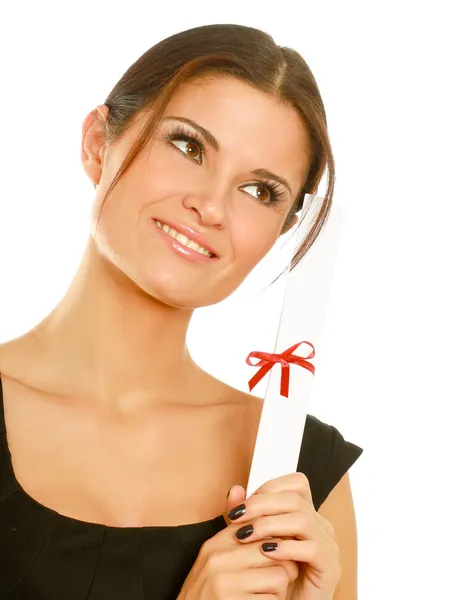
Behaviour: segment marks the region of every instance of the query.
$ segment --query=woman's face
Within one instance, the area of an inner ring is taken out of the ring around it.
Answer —
[[[193,308],[215,304],[232,294],[255,266],[272,248],[279,236],[285,220],[306,178],[310,163],[309,137],[296,110],[281,105],[274,99],[235,78],[219,78],[187,83],[173,97],[156,132],[153,142],[148,145],[113,191],[103,208],[97,233],[95,229],[98,210],[109,185],[138,134],[143,123],[136,118],[134,127],[112,146],[102,147],[103,120],[88,115],[84,122],[82,158],[84,169],[97,187],[92,216],[92,233],[97,250],[146,293],[173,307]],[[198,232],[218,256],[202,262],[189,261],[185,248],[176,251],[155,223],[156,219],[162,223],[180,224]],[[105,116],[109,110],[104,105],[98,108]],[[291,226],[298,222],[295,216]]]

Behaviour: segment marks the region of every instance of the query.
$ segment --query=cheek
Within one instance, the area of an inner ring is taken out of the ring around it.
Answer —
[[[142,188],[145,186],[149,192],[155,197],[160,197],[165,198],[171,196],[185,194],[191,186],[201,182],[203,174],[203,169],[199,169],[182,156],[179,156],[176,150],[159,146],[154,149],[138,175],[137,176]]]
[[[236,228],[233,243],[236,260],[244,264],[250,270],[268,253],[275,243],[278,236],[274,228],[267,231],[265,226],[252,225],[249,221],[248,225],[240,229]],[[257,231],[254,231],[255,227]]]

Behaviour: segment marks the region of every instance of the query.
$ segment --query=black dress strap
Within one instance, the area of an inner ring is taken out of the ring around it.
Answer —
[[[3,393],[1,374],[0,372],[0,435],[6,433],[6,427],[4,414]]]

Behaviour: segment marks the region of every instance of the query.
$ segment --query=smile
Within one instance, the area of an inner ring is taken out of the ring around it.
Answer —
[[[164,233],[178,241],[182,245],[191,249],[206,257],[214,258],[216,256],[211,253],[205,248],[201,246],[194,241],[190,239],[186,236],[178,232],[166,225],[155,219],[155,221],[158,227],[163,230]]]

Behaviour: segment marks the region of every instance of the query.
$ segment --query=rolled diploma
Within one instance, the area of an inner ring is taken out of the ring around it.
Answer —
[[[280,395],[282,367],[277,362],[265,376],[268,380],[247,487],[247,498],[267,481],[296,471],[302,442],[310,395],[315,374],[296,364],[289,363],[289,398]],[[297,342],[308,341],[315,347],[315,356],[309,360],[315,367],[327,311],[329,296],[340,239],[341,221],[341,209],[333,205],[326,224],[315,243],[291,273],[286,273],[287,281],[276,340],[274,353],[282,353]],[[295,250],[302,241],[319,210],[322,197],[307,194],[312,200],[306,214],[302,213],[299,225],[295,233]],[[313,350],[309,345],[302,343],[292,353],[307,358]],[[251,367],[251,378],[259,369]],[[257,350],[269,352],[269,349],[253,348]],[[255,366],[258,359],[250,359]]]

